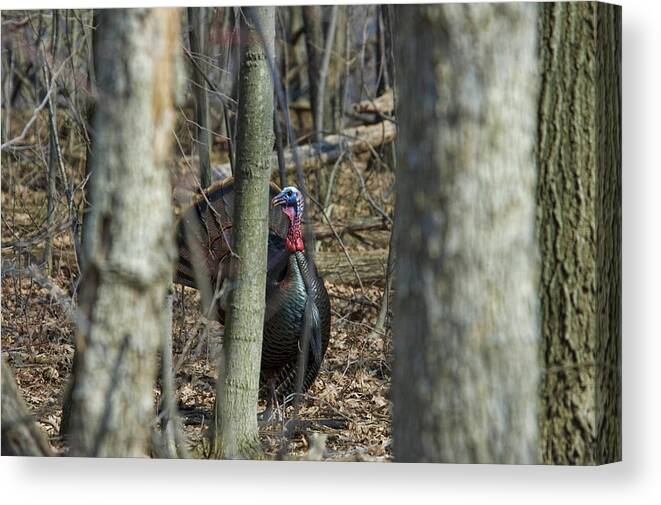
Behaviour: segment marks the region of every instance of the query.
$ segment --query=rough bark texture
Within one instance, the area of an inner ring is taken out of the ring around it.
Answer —
[[[266,55],[274,56],[275,7],[245,8],[245,24],[243,33],[241,60],[235,183],[235,197],[233,226],[234,252],[232,272],[236,275],[236,281],[230,294],[223,349],[217,391],[214,456],[224,458],[253,458],[260,454],[256,413],[258,395],[265,300],[269,193],[270,163],[273,140],[273,83]]]
[[[400,461],[526,463],[536,462],[537,450],[538,328],[537,277],[534,231],[535,170],[534,155],[538,85],[536,69],[536,8],[532,4],[453,4],[398,7],[396,50],[399,124],[396,223],[396,276],[394,316],[393,436],[395,458]]]
[[[151,427],[155,418],[153,388],[157,370],[157,350],[166,325],[164,302],[172,275],[172,224],[169,177],[164,164],[171,138],[173,77],[179,25],[176,10],[158,9],[99,10],[94,49],[97,101],[94,124],[95,140],[91,166],[93,182],[89,218],[91,230],[80,295],[80,309],[87,320],[77,335],[70,427],[71,456],[144,456],[148,454]]]
[[[52,452],[43,432],[37,426],[32,415],[22,399],[10,368],[3,356],[1,363],[2,372],[1,403],[2,414],[1,423],[1,456],[53,456]]]
[[[200,184],[204,189],[212,183],[212,176],[210,164],[210,150],[211,142],[207,84],[201,70],[206,68],[207,22],[206,7],[188,7],[188,13],[190,48],[191,52],[197,63],[192,70],[192,86],[195,105],[196,129],[196,138],[195,149],[198,153],[199,163]]]
[[[542,386],[541,459],[546,463],[569,464],[599,464],[621,459],[620,323],[621,319],[621,145],[620,116],[621,9],[617,6],[591,3],[547,3],[540,10],[540,57],[543,75],[540,103],[538,217],[539,240],[542,257],[541,286],[544,378]]]

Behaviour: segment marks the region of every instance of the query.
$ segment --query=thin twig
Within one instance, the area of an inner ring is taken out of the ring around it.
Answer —
[[[331,231],[337,240],[355,275],[360,287],[361,291],[364,292],[364,287],[360,276],[355,266],[345,245],[340,236],[335,229],[330,219],[323,208],[321,204],[311,195],[307,196],[318,208],[331,229]]]
[[[376,203],[367,189],[364,179],[358,168],[354,164],[353,158],[350,154],[349,158],[349,162],[351,166],[357,175],[359,179],[361,187],[361,191],[363,195],[368,202],[377,213],[390,224],[392,225],[393,222],[391,217],[379,206]]]
[[[19,135],[8,141],[0,145],[0,150],[3,150],[13,145],[23,141],[25,137],[38,117],[40,112],[48,103],[50,99],[50,96],[55,87],[56,76],[57,77],[69,58],[66,58],[51,79],[51,82],[46,94],[43,99],[37,107]]]

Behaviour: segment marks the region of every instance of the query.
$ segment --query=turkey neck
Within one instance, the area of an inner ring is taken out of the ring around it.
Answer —
[[[284,280],[284,284],[290,286],[295,286],[298,284],[302,290],[298,289],[293,290],[292,292],[303,292],[308,296],[312,296],[317,286],[318,282],[315,269],[305,254],[300,251],[290,253],[287,263],[287,272]]]
[[[272,285],[272,289],[267,294],[268,299],[266,316],[269,321],[276,326],[285,326],[290,329],[285,333],[291,334],[292,341],[298,341],[299,326],[306,301],[309,296],[319,308],[325,307],[322,298],[325,293],[323,282],[318,276],[314,265],[303,252],[289,253],[286,264],[288,269],[280,282]],[[276,313],[280,313],[281,321],[276,322],[271,319]],[[280,337],[285,336],[281,333]]]
[[[300,273],[306,292],[310,295],[310,291],[314,288],[311,286],[311,282],[315,276],[313,276],[310,267],[310,263],[306,255],[302,251],[298,251],[292,254]]]
[[[303,252],[305,250],[301,228],[301,219],[304,207],[302,200],[299,199],[296,207],[287,207],[283,209],[283,211],[289,219],[290,223],[289,229],[285,238],[286,249],[291,253]]]

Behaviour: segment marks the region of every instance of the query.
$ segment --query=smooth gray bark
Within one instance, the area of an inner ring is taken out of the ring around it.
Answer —
[[[95,136],[91,164],[92,189],[87,253],[80,295],[80,309],[87,323],[78,328],[70,423],[70,454],[80,456],[147,456],[149,449],[150,433],[155,417],[153,389],[157,372],[157,351],[167,323],[164,301],[171,278],[173,249],[169,175],[165,165],[171,138],[173,82],[178,34],[178,12],[172,9],[99,10],[94,49],[97,102],[94,121]]]
[[[235,196],[233,226],[234,254],[231,270],[235,276],[235,286],[230,293],[215,411],[214,456],[224,458],[256,458],[261,452],[258,436],[257,408],[265,301],[267,248],[270,164],[273,141],[273,104],[274,86],[266,54],[274,61],[275,7],[256,7],[244,9],[246,23],[243,31],[241,60],[235,183]]]
[[[396,221],[396,276],[394,313],[393,420],[394,455],[400,461],[472,463],[533,463],[537,458],[538,319],[536,246],[534,232],[536,173],[534,155],[538,86],[536,48],[536,6],[529,4],[452,4],[397,7],[396,53],[399,121]]]

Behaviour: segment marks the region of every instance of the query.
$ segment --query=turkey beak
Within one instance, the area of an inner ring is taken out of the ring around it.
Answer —
[[[273,198],[271,202],[271,206],[274,207],[280,206],[285,204],[286,200],[286,198],[284,194],[280,193]]]

